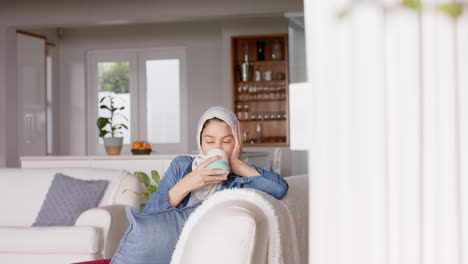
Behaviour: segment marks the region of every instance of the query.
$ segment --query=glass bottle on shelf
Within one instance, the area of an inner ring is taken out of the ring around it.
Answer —
[[[280,41],[279,40],[275,40],[272,45],[272,50],[271,59],[274,60],[281,60],[282,58],[282,46]]]
[[[244,62],[240,64],[241,72],[241,81],[245,82],[251,80],[251,70],[252,72],[251,66],[252,66],[250,62],[249,63],[248,52],[248,45],[247,41],[245,41],[244,56]]]
[[[262,125],[258,122],[257,121],[256,128],[256,143],[261,143],[262,141]]]
[[[243,119],[245,120],[249,120],[249,106],[250,105],[246,104],[244,106],[244,114]]]
[[[243,108],[241,104],[237,104],[236,109],[237,107],[237,118],[240,120],[242,120],[243,114],[242,116],[243,112]]]
[[[249,132],[245,131],[243,133],[243,143],[247,143],[248,141],[248,133]]]
[[[264,42],[259,41],[261,42],[256,42],[257,48],[257,61],[263,61],[265,59],[264,54]]]

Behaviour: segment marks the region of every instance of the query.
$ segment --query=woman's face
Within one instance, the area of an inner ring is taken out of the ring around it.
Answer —
[[[230,158],[235,146],[235,140],[231,128],[224,122],[215,120],[211,120],[205,127],[202,132],[201,139],[201,144],[202,150],[204,155],[207,155],[208,151],[212,149],[220,149],[224,150],[227,154],[228,158]]]

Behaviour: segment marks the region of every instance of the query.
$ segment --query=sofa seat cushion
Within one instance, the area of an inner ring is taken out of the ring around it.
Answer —
[[[101,251],[103,247],[102,233],[97,227],[83,226],[73,226],[71,227],[0,227],[0,253],[9,253],[13,252],[20,253],[80,253],[97,253]]]

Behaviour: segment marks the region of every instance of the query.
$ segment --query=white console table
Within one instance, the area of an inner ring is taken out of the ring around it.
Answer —
[[[175,157],[183,155],[190,156],[195,156],[195,154],[176,154],[170,155],[155,154],[151,155],[131,155],[109,156],[26,156],[20,157],[21,165],[22,168],[37,168],[60,167],[90,167],[101,168],[124,169],[132,173],[139,171],[145,172],[150,175],[151,170],[157,170],[162,178],[163,177],[171,162]],[[268,152],[243,152],[243,159],[251,161],[259,158],[263,159],[268,156]]]
[[[146,172],[149,176],[150,170],[157,170],[162,178],[173,158],[182,155],[178,154],[176,155],[139,155],[123,156],[125,155],[117,156],[25,156],[20,158],[22,168],[36,168],[59,167],[90,167],[101,168],[124,169],[132,173],[138,171]],[[192,157],[194,154],[185,154]]]

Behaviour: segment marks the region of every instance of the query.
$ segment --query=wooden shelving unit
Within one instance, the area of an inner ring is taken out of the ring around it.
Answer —
[[[288,49],[288,34],[237,36],[231,37],[231,54],[232,84],[233,111],[239,118],[243,135],[244,146],[289,146],[289,99]],[[250,66],[249,79],[242,78],[241,65],[247,60]],[[263,46],[263,61],[259,56],[258,46]]]

